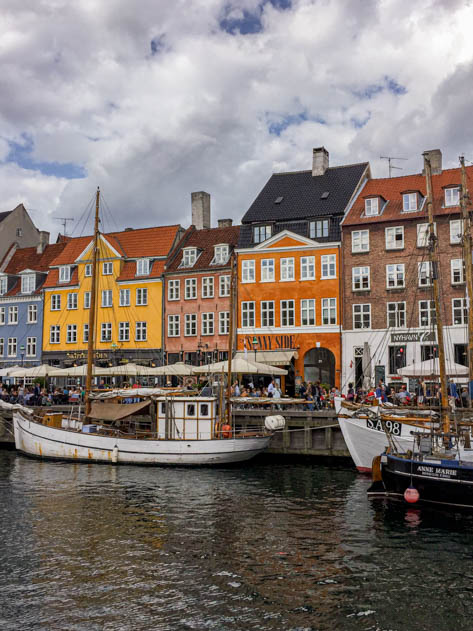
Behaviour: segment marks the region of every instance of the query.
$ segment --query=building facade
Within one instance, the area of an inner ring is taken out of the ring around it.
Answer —
[[[435,325],[435,311],[432,292],[432,271],[428,251],[428,225],[425,176],[419,173],[415,175],[369,180],[342,223],[343,279],[343,363],[342,385],[345,389],[350,381],[360,387],[363,380],[363,348],[367,343],[371,359],[371,376],[373,384],[381,378],[397,389],[403,382],[411,389],[415,387],[414,380],[403,379],[396,373],[399,368],[436,357],[438,353]],[[445,327],[446,359],[466,366],[467,322],[468,312],[465,291],[465,281],[462,246],[462,226],[459,203],[461,169],[442,170],[442,154],[436,150],[429,152],[432,166],[433,206],[440,264],[438,271],[443,322]],[[470,189],[473,182],[473,167],[466,167]]]
[[[16,208],[10,211],[0,212],[0,260],[2,264],[7,264],[16,249],[20,248],[35,247],[41,243],[43,247],[49,242],[49,233],[38,230],[31,219],[26,209],[23,204],[19,204]]]

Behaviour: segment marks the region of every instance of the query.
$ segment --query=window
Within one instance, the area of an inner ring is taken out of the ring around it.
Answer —
[[[60,342],[60,326],[58,325],[51,325],[50,328],[50,344],[59,344]]]
[[[188,417],[195,416],[196,412],[196,408],[195,404],[191,403],[193,404],[187,404],[186,407],[186,416]]]
[[[332,255],[325,255],[321,256],[321,279],[336,279],[336,255],[334,254]]]
[[[6,308],[4,307],[0,307],[0,325],[5,325],[6,321]]]
[[[261,301],[261,327],[275,327],[275,312],[274,301]]]
[[[3,356],[4,354],[5,349],[4,346],[4,338],[0,338],[0,356]]]
[[[445,206],[457,206],[459,203],[459,197],[460,191],[459,187],[453,187],[451,188],[446,188],[445,191]]]
[[[102,323],[101,326],[101,342],[111,342],[112,338],[112,324],[110,323]]]
[[[185,299],[196,299],[197,297],[197,280],[196,278],[192,278],[190,279],[185,279]]]
[[[138,259],[136,263],[136,275],[139,276],[144,276],[149,275],[150,271],[150,260],[146,258],[142,259]]]
[[[432,285],[433,274],[432,273],[432,261],[424,261],[418,264],[418,283],[419,287],[428,287]]]
[[[261,282],[269,282],[275,280],[275,268],[274,259],[261,259]]]
[[[127,321],[121,321],[123,322],[119,322],[119,333],[118,338],[120,342],[126,342],[130,341],[130,323]]]
[[[25,274],[27,275],[22,275],[21,280],[21,293],[28,294],[35,292],[36,283],[36,279],[35,274]]]
[[[101,295],[101,306],[105,308],[108,307],[112,307],[113,305],[113,297],[112,290],[102,290]]]
[[[406,212],[413,211],[417,210],[418,206],[418,196],[415,192],[413,193],[407,193],[403,194],[403,211]]]
[[[260,243],[268,239],[271,235],[271,225],[265,225],[263,226],[257,226],[253,227],[253,243]]]
[[[18,324],[18,307],[16,306],[9,306],[8,309],[8,324]]]
[[[27,337],[26,350],[26,356],[29,357],[35,357],[36,355],[37,342],[37,338],[35,337]]]
[[[454,362],[464,366],[468,366],[468,344],[454,344]]]
[[[322,325],[332,325],[337,323],[337,307],[336,298],[326,298],[322,300]]]
[[[60,311],[61,309],[61,295],[59,294],[52,294],[51,297],[51,305],[50,310],[53,311]]]
[[[37,305],[28,305],[27,316],[27,323],[36,323],[37,321]]]
[[[138,288],[136,291],[136,305],[139,306],[144,306],[148,304],[148,289],[146,288]]]
[[[0,295],[4,295],[8,290],[8,277],[6,276],[0,276]]]
[[[463,224],[463,220],[450,220],[450,244],[458,244],[462,243]]]
[[[83,343],[88,343],[89,339],[89,324],[83,324]]]
[[[179,300],[180,298],[180,280],[169,280],[168,283],[168,300],[172,301],[175,300]]]
[[[451,283],[456,284],[465,283],[465,267],[463,259],[451,259]]]
[[[135,341],[146,341],[147,339],[147,322],[143,321],[139,321],[141,322],[136,322],[135,329]]]
[[[112,275],[113,273],[113,263],[111,262],[103,262],[102,269],[102,274],[105,275]]]
[[[302,299],[301,302],[301,326],[315,326],[315,299]]]
[[[23,235],[23,233],[22,228],[16,228],[16,237],[22,237]]]
[[[216,245],[214,248],[214,256],[211,264],[217,265],[221,265],[226,263],[228,259],[229,255],[229,246],[226,244],[222,245]]]
[[[294,300],[281,300],[281,327],[288,326],[294,326],[295,320],[295,304]]]
[[[251,301],[247,302],[241,302],[242,316],[242,328],[255,327],[255,302]]]
[[[379,214],[379,199],[380,198],[376,197],[374,198],[370,198],[365,200],[365,215],[368,216],[374,216]]]
[[[91,277],[92,275],[92,264],[85,264],[84,276],[87,277]]]
[[[396,227],[389,227],[385,229],[385,241],[387,250],[396,249],[400,249],[404,248],[404,226],[398,226]]]
[[[429,223],[424,223],[422,224],[417,224],[417,247],[427,247],[429,244]],[[437,234],[436,223],[434,223],[434,233]]]
[[[420,350],[421,348],[421,361],[428,361],[435,358],[438,358],[438,350],[437,346],[433,345],[421,345]]]
[[[86,291],[85,293],[84,291],[84,309],[90,309],[91,301],[91,293],[90,291]]]
[[[354,291],[363,290],[370,290],[370,266],[364,266],[362,267],[356,267],[352,268],[352,288]]]
[[[130,306],[130,289],[120,289],[119,294],[119,306]]]
[[[208,416],[209,414],[209,405],[206,403],[201,403],[200,406],[200,416],[203,417]]]
[[[294,258],[282,258],[280,261],[280,277],[281,281],[291,281],[295,280],[295,273]]]
[[[386,285],[388,289],[397,288],[401,288],[405,287],[405,264],[390,264],[386,266]]]
[[[219,279],[219,296],[221,297],[225,297],[230,295],[230,276],[226,275],[224,276],[220,276]]]
[[[329,219],[313,221],[309,222],[309,238],[314,239],[328,237],[329,235]]]
[[[406,302],[387,302],[387,324],[388,328],[401,328],[406,326]]]
[[[242,282],[244,283],[255,282],[255,260],[242,260]]]
[[[301,257],[300,261],[301,265],[301,280],[315,280],[315,256],[308,256],[306,257]]]
[[[454,325],[467,324],[468,320],[468,313],[467,298],[453,298],[452,301],[452,321]]]
[[[180,337],[180,315],[176,314],[168,315],[168,337]]]
[[[8,338],[8,356],[11,357],[16,357],[17,353],[17,338]]]
[[[197,336],[197,314],[185,314],[185,329],[184,336]]]
[[[228,335],[229,333],[230,315],[229,311],[222,311],[224,312],[219,312],[219,334],[222,335]]]
[[[181,262],[180,267],[192,267],[195,263],[197,259],[197,249],[195,248],[187,248],[183,249],[183,257]]]
[[[207,313],[201,313],[201,331],[202,335],[214,335],[214,312],[209,312]]]
[[[59,269],[59,281],[60,283],[69,282],[71,277],[70,270],[70,266],[60,266]]]
[[[435,304],[433,300],[420,300],[419,303],[419,327],[425,327],[437,324],[436,323],[436,317]]]
[[[213,298],[214,296],[214,278],[212,277],[203,277],[202,280],[202,298]]]
[[[397,375],[397,370],[406,366],[406,346],[389,346],[389,374],[393,375]]]
[[[371,328],[371,304],[353,304],[353,329],[367,329]]]
[[[66,343],[76,343],[77,341],[77,326],[78,325],[74,324],[67,325],[66,339]]]
[[[351,234],[352,244],[352,253],[365,252],[369,252],[369,230],[361,230],[357,231],[353,231]]]
[[[74,310],[78,308],[78,294],[75,292],[71,293],[67,293],[67,309],[70,310]]]

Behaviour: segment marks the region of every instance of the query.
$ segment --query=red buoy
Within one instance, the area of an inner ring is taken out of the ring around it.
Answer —
[[[420,496],[418,491],[415,487],[411,486],[407,488],[406,489],[404,493],[404,499],[409,503],[416,503],[419,499]]]

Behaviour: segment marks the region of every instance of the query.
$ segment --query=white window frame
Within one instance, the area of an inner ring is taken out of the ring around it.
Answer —
[[[405,264],[394,263],[386,265],[386,289],[392,289],[405,288]],[[394,284],[390,284],[390,280],[391,278]]]
[[[428,223],[417,224],[417,239],[416,243],[418,248],[428,247],[429,243],[429,238],[430,232]],[[434,234],[437,235],[437,229],[436,222],[434,222]]]
[[[85,291],[83,297],[83,308],[86,309],[90,309],[91,301],[91,291]]]
[[[92,275],[92,270],[93,266],[91,263],[87,263],[86,265],[85,263],[84,276],[85,277],[91,277]]]
[[[300,258],[300,280],[315,280],[315,256],[304,256]]]
[[[185,318],[184,337],[192,337],[197,335],[197,313],[185,313]]]
[[[351,236],[351,243],[352,247],[351,249],[352,253],[356,253],[369,252],[370,248],[370,232],[367,228],[363,230],[352,231]]]
[[[451,285],[457,285],[465,283],[465,265],[463,259],[451,259],[450,264],[451,262]],[[458,274],[459,278],[455,279]]]
[[[50,306],[50,310],[53,311],[60,311],[61,309],[61,294],[51,294]]]
[[[458,206],[460,202],[460,187],[457,186],[453,187],[449,187],[445,188],[444,204],[446,208],[447,207]]]
[[[357,266],[352,268],[352,291],[370,291],[370,266]]]
[[[15,337],[10,337],[9,339],[8,337],[7,352],[7,356],[10,357],[16,357],[17,355],[18,349],[17,338]]]
[[[300,320],[301,326],[316,326],[316,299],[300,299]],[[313,314],[313,322],[311,317]]]
[[[386,250],[396,250],[404,248],[404,226],[393,226],[385,228],[385,246]],[[401,239],[398,241],[396,237],[399,235],[401,235]]]
[[[119,323],[118,336],[118,341],[121,342],[129,342],[130,340],[130,322],[128,321],[120,321]]]
[[[77,324],[68,324],[66,330],[66,343],[69,344],[76,344],[77,342]]]
[[[309,238],[314,239],[324,238],[328,238],[329,234],[329,219],[323,219],[319,220],[309,221]]]
[[[406,328],[406,301],[400,301],[398,302],[387,302],[386,306],[387,312],[387,328]],[[390,316],[392,316],[394,320],[394,324],[390,324]]]
[[[30,304],[28,305],[27,314],[27,322],[28,324],[32,324],[37,323],[38,319],[38,308],[36,304]]]
[[[241,301],[241,322],[242,328],[251,328],[255,327],[255,301]]]
[[[468,311],[467,298],[452,298],[452,325],[456,326],[459,325],[464,325],[468,324]],[[459,313],[460,317],[459,321],[456,321],[455,313]]]
[[[358,304],[352,304],[353,330],[362,330],[371,329],[371,303],[362,303]],[[365,315],[367,315],[369,322],[368,326],[364,326],[365,320]],[[357,316],[359,316],[359,321],[362,326],[357,326]]]
[[[223,311],[219,312],[219,335],[228,335],[229,333],[230,319],[230,312],[228,311]]]
[[[101,293],[101,307],[104,308],[108,308],[113,307],[113,291],[108,289],[106,290],[102,290]]]
[[[261,327],[275,327],[275,300],[270,300],[268,301],[261,301],[260,306],[261,314],[260,312],[261,322]]]
[[[150,259],[148,258],[141,258],[136,261],[136,276],[148,276],[150,272]]]
[[[463,219],[455,219],[449,221],[450,229],[450,244],[462,244],[463,228]]]
[[[295,257],[286,257],[280,259],[280,282],[290,282],[295,280]]]
[[[379,207],[380,209],[379,197],[372,197],[374,198],[369,198],[365,199],[365,216],[375,216],[379,215]]]
[[[27,337],[26,344],[26,357],[36,357],[37,351],[37,338],[35,337]]]
[[[431,287],[433,278],[433,270],[432,263],[429,259],[429,261],[423,261],[418,263],[418,287]]]
[[[71,276],[71,268],[68,264],[64,266],[60,266],[59,269],[59,283],[63,283],[70,282]]]
[[[21,277],[21,294],[30,294],[34,292],[36,288],[36,274],[23,274]]]
[[[147,341],[147,322],[145,321],[139,321],[135,323],[135,341]]]
[[[230,291],[231,277],[228,275],[221,275],[219,278],[219,297],[225,297],[230,296]]]
[[[211,262],[212,265],[224,265],[228,261],[229,255],[229,244],[219,244],[214,246],[214,256]]]
[[[0,278],[0,295],[3,295],[7,293],[8,289],[8,277],[5,275],[1,275]]]
[[[275,258],[266,258],[261,260],[260,265],[261,266],[260,273],[260,282],[275,282]]]
[[[49,342],[51,344],[60,344],[60,325],[50,325],[50,329]]]
[[[241,268],[242,272],[242,283],[255,283],[255,259],[243,259]]]
[[[215,331],[215,316],[214,312],[201,312],[201,336],[209,336],[214,335]]]
[[[121,307],[125,307],[130,306],[131,298],[131,290],[128,288],[121,288],[119,291],[119,306]]]
[[[0,326],[2,326],[6,324],[6,307],[0,307]]]
[[[102,322],[101,325],[101,331],[100,342],[103,343],[111,342],[112,340],[112,323],[110,322]]]
[[[10,325],[14,325],[18,324],[18,306],[14,305],[12,305],[8,307],[8,324]]]
[[[180,280],[178,279],[169,279],[168,282],[168,301],[176,301],[180,300]]]
[[[137,288],[136,290],[136,294],[135,299],[136,297],[135,305],[138,306],[147,306],[148,304],[148,288]]]
[[[197,278],[189,278],[185,279],[185,300],[190,300],[197,299]]]
[[[272,233],[272,226],[269,224],[264,224],[266,225],[253,226],[253,243],[261,243],[271,237]]]
[[[432,326],[434,322],[433,318],[436,318],[435,304],[433,300],[419,300],[418,309],[419,307],[419,327],[423,327],[421,328]],[[422,323],[422,313],[424,313],[427,312],[428,317],[426,321]],[[425,305],[429,306],[427,311]]]
[[[5,342],[4,338],[0,338],[0,356],[4,356],[5,348]]]
[[[106,276],[107,275],[113,275],[113,262],[109,261],[107,262],[103,262],[102,265],[102,275]]]
[[[288,327],[295,326],[295,299],[289,299],[287,300],[280,300],[280,327]]]
[[[184,248],[183,251],[182,261],[181,262],[180,267],[184,267],[189,268],[194,266],[197,259],[197,248],[193,247],[188,248]]]
[[[180,314],[168,314],[168,337],[180,337]]]
[[[201,294],[202,298],[205,299],[210,298],[214,298],[214,277],[202,277]]]
[[[410,192],[408,193],[403,193],[403,212],[410,212],[418,210],[418,194],[415,192]]]
[[[83,326],[83,334],[82,339],[83,343],[88,343],[89,337],[89,325],[88,323],[84,323]]]
[[[336,279],[337,277],[336,258],[336,254],[332,254],[328,255],[321,255],[321,279],[325,280],[326,279]]]
[[[335,325],[337,324],[337,298],[333,297],[329,298],[321,298],[321,306],[322,326]]]
[[[66,305],[67,310],[77,310],[78,308],[78,293],[76,292],[71,292],[67,294],[67,307]]]

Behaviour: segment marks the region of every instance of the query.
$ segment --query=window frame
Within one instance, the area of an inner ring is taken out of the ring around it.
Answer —
[[[452,326],[464,326],[468,324],[468,313],[467,298],[463,297],[452,298]],[[455,321],[455,312],[460,310],[461,317],[459,322]],[[457,302],[460,301],[460,305],[455,305],[455,302]]]
[[[219,297],[226,297],[230,296],[231,275],[220,275],[219,278]],[[224,291],[221,290],[223,289]]]
[[[27,324],[34,324],[38,322],[38,306],[35,304],[29,304],[27,308]],[[32,314],[34,314],[34,317],[32,317]]]
[[[141,258],[136,260],[136,276],[149,276],[151,267],[150,266],[150,259],[148,258]]]
[[[112,342],[112,323],[110,322],[102,322],[101,324],[100,333],[101,333],[100,337],[100,341],[101,343],[105,343]]]
[[[261,327],[275,327],[275,300],[265,300],[260,302],[260,309]]]
[[[76,292],[70,292],[67,294],[67,298],[66,309],[69,310],[77,310],[78,308],[78,293]]]
[[[295,327],[295,299],[285,299],[280,301],[280,327]],[[292,323],[290,322],[292,318]]]
[[[406,328],[406,301],[397,301],[393,302],[386,302],[386,316],[387,328]],[[393,316],[395,324],[390,324],[390,316]],[[395,305],[396,309],[390,309],[391,305]],[[399,309],[399,305],[402,305],[402,309]]]
[[[371,303],[357,303],[352,305],[352,320],[353,330],[369,330],[372,328],[372,324]],[[360,323],[363,325],[365,316],[367,315],[369,322],[368,326],[356,326],[356,318],[358,314],[360,317]],[[358,307],[360,307],[359,313],[356,313]]]
[[[364,213],[366,217],[378,216],[380,213],[380,199],[378,195],[374,197],[370,197],[365,200],[365,209]]]
[[[136,289],[135,300],[135,306],[147,306],[148,304],[148,289],[149,288],[146,287],[142,288],[138,288]]]
[[[285,257],[280,259],[280,282],[290,282],[295,281],[295,257]],[[289,274],[292,270],[292,276]]]
[[[242,301],[240,309],[241,309],[241,328],[247,329],[255,327],[255,301]],[[246,318],[246,323],[244,322]]]
[[[220,311],[219,314],[219,335],[227,335],[229,334],[230,322],[230,312],[228,311]]]
[[[352,291],[356,292],[365,291],[370,291],[370,266],[357,266],[352,268]],[[367,286],[363,286],[365,281],[367,278]],[[359,286],[357,287],[357,283]]]
[[[405,267],[405,263],[390,263],[386,265],[386,289],[404,289],[406,285]],[[390,273],[389,268],[395,268],[393,271],[393,278],[396,284],[390,285]],[[402,285],[398,281],[399,273],[402,269]]]
[[[169,279],[168,282],[168,301],[176,301],[180,300],[180,279]]]
[[[77,342],[77,324],[67,324],[66,329],[66,344],[76,344]]]
[[[460,202],[460,186],[449,186],[444,189],[444,205],[446,208],[449,207],[459,206]],[[448,200],[447,201],[447,197],[454,197],[451,195],[447,195],[448,193],[452,193],[454,192],[456,193],[455,197],[456,201]]]
[[[390,226],[385,228],[385,248],[387,251],[404,249],[404,226]],[[396,237],[397,231],[400,231],[401,237],[401,241],[400,245],[396,245]],[[394,238],[391,239],[392,244],[389,243],[390,240],[388,236],[390,231],[394,231]]]
[[[121,342],[129,342],[130,340],[130,322],[128,321],[121,321],[119,322],[118,331],[118,341]]]
[[[101,290],[101,308],[112,308],[113,306],[113,290],[109,289],[105,289],[107,290]]]
[[[56,344],[60,344],[60,332],[61,328],[60,325],[50,325],[50,329],[49,342],[50,345]]]
[[[275,281],[275,258],[265,258],[260,261],[260,283],[271,282]]]
[[[180,337],[180,314],[168,314],[167,329],[167,333],[168,337]]]
[[[201,295],[202,299],[210,299],[214,298],[214,276],[206,276],[202,277],[201,290]]]
[[[326,326],[337,325],[338,318],[337,313],[337,297],[330,297],[328,298],[321,298],[321,322],[322,326]],[[324,322],[324,312],[328,312],[328,322]],[[334,321],[331,321],[334,314]],[[324,307],[324,302],[328,303]],[[333,300],[333,305],[331,304]]]
[[[305,326],[307,327],[312,326],[316,326],[316,298],[304,298],[300,300],[300,320],[301,326]],[[313,322],[310,317],[313,313]],[[305,323],[304,318],[306,318],[306,322]]]
[[[370,251],[370,229],[363,229],[361,230],[355,230],[351,232],[351,253],[362,253]],[[363,247],[366,245],[368,247]]]
[[[119,293],[119,306],[122,307],[127,307],[131,306],[131,289],[127,288],[120,288]],[[125,298],[125,300],[122,299]]]
[[[36,289],[36,276],[33,272],[32,274],[21,274],[21,294],[33,294]]]
[[[184,316],[184,337],[192,337],[197,336],[197,329],[198,325],[197,318],[197,313],[185,313]],[[189,334],[188,330],[192,331]]]
[[[337,279],[337,254],[330,254],[328,255],[321,255],[321,275],[320,279],[322,280]],[[324,269],[329,272],[327,273],[324,272]],[[331,271],[333,266],[333,274]]]
[[[463,219],[453,219],[449,221],[450,235],[450,244],[454,245],[462,243],[463,227]],[[456,235],[453,234],[455,224],[458,224],[459,233]]]
[[[404,193],[402,194],[403,198],[403,212],[411,212],[419,210],[418,205],[419,207],[418,200],[418,193],[414,192],[407,192],[409,193]],[[411,200],[414,199],[414,206],[416,207],[411,208]],[[406,197],[408,202],[407,205],[407,209],[406,206]]]
[[[211,312],[201,312],[201,336],[210,336],[215,335],[215,314],[212,310]]]
[[[310,255],[308,256],[304,256],[300,257],[300,280],[302,281],[311,280],[315,280],[316,277],[315,272],[315,256]],[[304,275],[304,269],[306,272],[312,268],[312,273]],[[309,261],[308,262],[303,261]]]
[[[192,300],[197,299],[197,277],[191,278],[185,278],[185,285],[184,300]]]
[[[243,259],[241,269],[241,282],[246,284],[247,283],[252,283],[256,282],[255,275],[255,259]]]
[[[102,263],[102,275],[104,276],[113,275],[113,262],[111,261],[106,261]]]

